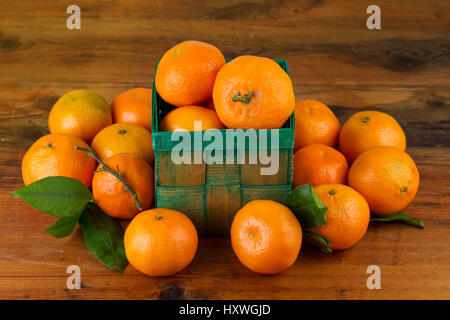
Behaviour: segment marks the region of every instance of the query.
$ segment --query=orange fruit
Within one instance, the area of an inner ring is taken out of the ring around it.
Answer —
[[[385,113],[377,111],[363,111],[354,114],[346,121],[341,130],[339,140],[340,151],[346,156],[349,163],[352,163],[358,155],[372,147],[379,146],[389,146],[396,147],[404,151],[406,148],[406,137],[401,127],[393,117]]]
[[[254,272],[266,274],[273,274],[281,272],[285,270],[294,264],[297,258],[301,247],[302,239],[302,230],[300,224],[295,216],[290,209],[283,205],[274,201],[268,200],[255,200],[248,203],[238,211],[234,217],[231,228],[231,241],[233,250],[241,263]]]
[[[165,53],[159,62],[156,73],[155,80],[156,89],[163,100],[175,106],[192,105],[197,105],[203,103],[211,97],[215,79],[218,71],[225,63],[225,59],[222,53],[214,46],[210,44],[198,41],[185,41],[174,46]]]
[[[46,177],[53,176],[63,176],[80,180],[88,189],[91,185],[92,177],[96,166],[96,162],[94,158],[87,156],[86,151],[76,150],[76,147],[89,148],[89,146],[82,140],[76,137],[65,134],[49,134],[38,139],[27,151],[22,161],[22,173],[24,184],[26,185]]]
[[[393,214],[405,208],[413,199],[417,192],[419,184],[419,172],[413,159],[405,152],[397,148],[384,146],[382,147],[375,147],[368,150],[359,155],[354,162],[349,171],[348,178],[348,184],[364,196],[368,203],[372,212],[381,215],[388,215]]]
[[[151,111],[152,93],[151,89],[141,88],[135,88],[119,94],[113,101],[111,105],[112,116],[115,123],[124,122],[139,125],[151,131],[151,122],[152,118]]]
[[[160,131],[194,131],[194,121],[200,121],[202,130],[215,129],[226,129],[220,121],[215,111],[212,110],[205,107],[197,106],[184,106],[175,109],[169,112],[162,120],[160,124]]]
[[[344,156],[338,151],[324,144],[313,144],[299,150],[294,154],[293,163],[293,189],[304,184],[310,183],[314,186],[325,184],[346,184],[348,169],[348,164]]]
[[[339,184],[330,184],[328,185],[321,185],[314,188],[315,193],[328,209],[326,213],[326,224],[317,228],[311,229],[315,232],[327,238],[331,244],[331,249],[336,250],[342,250],[347,249],[355,245],[358,241],[362,239],[366,232],[370,219],[370,211],[367,203],[363,196],[353,189],[347,186]]]
[[[222,123],[228,128],[253,129],[272,129],[282,127],[294,110],[295,104],[295,97],[291,80],[287,73],[274,61],[267,58],[252,56],[240,56],[229,62],[218,72],[213,92],[213,102],[217,113]]]
[[[101,171],[103,166],[99,165],[94,175],[92,182],[92,190],[94,199],[102,210],[107,214],[113,217],[123,219],[131,219],[140,211],[136,206],[135,201],[131,193],[127,190],[122,182],[107,171]],[[151,167],[145,160],[138,156],[130,154],[115,154],[107,159],[103,162],[110,168],[117,173],[119,169],[121,175],[130,188],[136,192],[143,211],[149,208],[153,199],[153,171]]]
[[[168,209],[156,208],[139,213],[131,222],[126,229],[124,237],[124,243],[126,255],[131,265],[138,270],[143,273],[150,276],[170,276],[184,269],[190,264],[194,257],[197,249],[198,241],[197,231],[189,218],[180,212]]]
[[[118,153],[124,153],[133,154],[141,157],[151,164],[153,163],[154,155],[152,144],[152,137],[150,132],[144,128],[140,126],[128,123],[117,123],[109,126],[100,131],[95,137],[92,143],[92,148],[100,159],[102,161],[111,156]]]
[[[50,133],[65,133],[79,138],[89,144],[97,133],[102,129],[112,123],[112,118],[109,105],[103,97],[97,93],[89,90],[74,90],[62,95],[53,106],[50,112],[48,122]]]
[[[318,143],[334,147],[337,145],[340,128],[340,124],[339,121],[331,110],[324,104],[315,100],[304,100],[296,103],[295,108],[295,130],[294,151],[309,145]]]

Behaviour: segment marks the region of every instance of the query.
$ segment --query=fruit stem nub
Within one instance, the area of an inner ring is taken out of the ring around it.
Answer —
[[[97,172],[102,171],[106,171],[110,173],[120,181],[121,181],[125,188],[133,197],[135,201],[136,207],[140,210],[142,210],[141,204],[138,198],[137,194],[127,183],[124,179],[121,173],[120,172],[118,164],[117,167],[117,172],[114,171],[107,166],[104,162],[100,160],[92,150],[76,146],[76,150],[81,150],[87,152],[87,155],[93,157],[98,163],[102,165],[102,168],[96,171]]]
[[[241,93],[239,92],[234,96],[233,96],[231,100],[234,101],[239,101],[245,103],[245,104],[249,104],[251,97],[254,96],[254,92],[249,92],[248,94],[241,96]]]

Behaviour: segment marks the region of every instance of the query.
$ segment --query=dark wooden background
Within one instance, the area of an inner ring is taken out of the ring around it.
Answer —
[[[449,128],[450,51],[449,0],[375,1],[381,8],[382,30],[367,30],[365,9],[374,1],[317,0],[313,1],[176,1],[172,0],[156,1],[75,1],[81,8],[81,30],[66,30],[66,9],[73,1],[0,1],[0,298],[103,299],[239,298],[254,299],[450,299],[450,293],[450,154]],[[386,111],[396,117],[406,131],[409,152],[416,161],[422,177],[418,196],[405,212],[424,220],[427,228],[422,230],[399,224],[372,224],[363,240],[352,249],[327,255],[305,244],[295,265],[278,276],[265,276],[254,274],[241,265],[233,254],[229,240],[224,238],[201,238],[195,260],[186,270],[170,278],[151,278],[144,276],[129,266],[121,277],[101,265],[84,245],[80,229],[66,239],[54,239],[43,230],[55,220],[12,196],[10,192],[21,187],[21,159],[28,147],[39,137],[48,133],[47,116],[52,105],[60,95],[77,88],[88,88],[99,92],[110,102],[119,93],[137,86],[151,87],[155,62],[168,48],[181,41],[190,39],[202,40],[218,46],[228,58],[249,54],[288,59],[297,99],[315,98],[331,106],[343,123],[356,110],[373,109]],[[66,267],[73,264],[81,266],[82,290],[66,289]],[[371,264],[381,266],[381,290],[368,290],[366,268]]]

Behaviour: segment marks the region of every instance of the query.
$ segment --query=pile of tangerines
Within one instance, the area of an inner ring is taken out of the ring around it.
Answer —
[[[159,125],[159,131],[194,130],[194,121],[201,121],[203,129],[274,129],[282,127],[295,109],[295,139],[293,167],[293,187],[311,183],[315,193],[327,208],[325,225],[311,230],[330,240],[330,248],[340,250],[352,247],[365,235],[371,214],[391,215],[405,208],[415,196],[419,183],[419,172],[413,160],[405,151],[406,141],[404,132],[395,119],[388,114],[376,111],[359,112],[350,117],[342,127],[333,112],[325,105],[315,100],[295,101],[292,83],[286,72],[272,59],[253,56],[240,56],[227,63],[222,53],[213,45],[196,41],[186,41],[175,46],[166,52],[160,60],[155,77],[156,90],[165,101],[176,107],[165,116]],[[133,219],[125,231],[124,244],[128,260],[138,270],[150,276],[167,276],[183,270],[194,259],[198,242],[196,229],[188,217],[177,211],[160,208],[150,209],[154,195],[153,160],[151,129],[151,89],[137,88],[118,95],[110,106],[99,94],[89,90],[74,90],[62,96],[54,105],[49,116],[49,128],[51,133],[37,140],[25,154],[22,164],[23,181],[26,185],[48,176],[65,176],[80,180],[86,187],[91,188],[94,200],[106,214],[118,219]],[[261,199],[250,202],[236,213],[230,231],[233,250],[244,265],[256,272],[270,274],[281,272],[291,266],[296,260],[302,244],[302,227],[292,211],[284,205],[273,201]],[[103,164],[97,165],[96,160],[77,148],[91,148]],[[120,174],[121,180],[104,169],[104,165]],[[134,190],[141,204],[139,208],[129,190]]]

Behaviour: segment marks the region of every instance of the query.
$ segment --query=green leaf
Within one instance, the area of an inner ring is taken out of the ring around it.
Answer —
[[[59,176],[53,176],[41,179],[26,186],[16,191],[12,192],[14,195],[24,200],[37,209],[53,216],[58,217],[72,217],[83,211],[87,203],[92,199],[92,195],[89,189],[76,179]]]
[[[303,229],[314,228],[319,227],[326,224],[326,219],[325,215],[328,209],[322,202],[315,193],[311,184],[306,184],[296,188],[296,189],[291,192],[285,200],[284,204],[292,210],[298,219]]]
[[[329,240],[325,237],[321,235],[310,230],[304,230],[303,233],[303,238],[307,241],[311,243],[320,248],[323,252],[331,254],[332,253],[332,249],[330,248],[331,244]]]
[[[79,213],[74,215],[70,217],[65,217],[61,218],[58,220],[51,226],[45,230],[47,232],[53,236],[59,238],[65,237],[71,234],[75,228],[80,217],[81,213],[80,211]]]
[[[424,223],[420,220],[416,218],[410,216],[402,212],[398,212],[396,213],[391,215],[385,216],[375,216],[377,217],[372,216],[370,220],[371,221],[382,222],[399,221],[420,228],[424,229],[425,227]]]
[[[122,274],[128,263],[125,253],[123,238],[124,236],[124,231],[117,221],[107,215],[95,204],[89,203],[81,215],[79,222],[82,229],[83,235],[87,246],[90,250],[97,258],[101,262],[105,265],[118,273]]]

